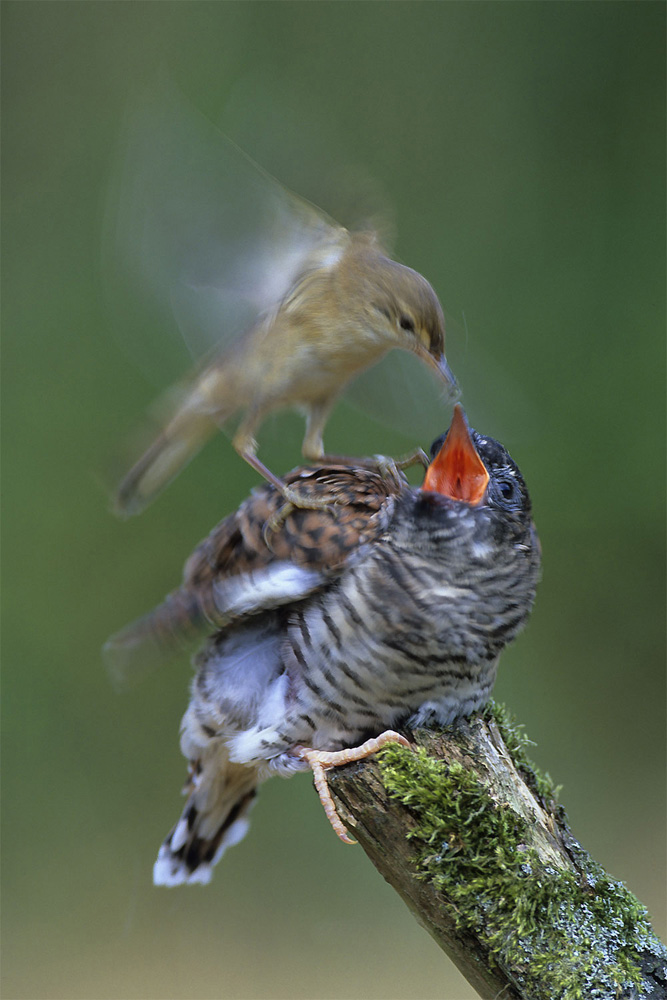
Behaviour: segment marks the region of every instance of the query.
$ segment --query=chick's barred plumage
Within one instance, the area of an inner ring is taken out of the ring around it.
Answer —
[[[262,525],[281,498],[269,486],[258,491],[208,537],[189,560],[179,599],[187,610],[178,628],[186,625],[193,608],[218,627],[198,655],[190,705],[183,720],[181,746],[191,768],[184,814],[161,848],[153,878],[162,885],[207,881],[224,850],[243,836],[257,785],[273,774],[287,776],[309,767],[308,752],[342,750],[390,729],[432,722],[446,724],[481,707],[490,696],[500,651],[522,628],[532,607],[541,559],[526,486],[503,446],[466,429],[462,452],[452,445],[458,415],[426,476],[427,490],[391,483],[366,470],[341,468],[298,471],[291,476],[315,490],[336,488],[346,497],[334,512],[293,510],[266,544]],[[466,463],[471,455],[488,474],[482,495],[473,502],[466,498]],[[446,467],[442,481],[432,471],[439,463]],[[449,483],[446,495],[432,488],[441,481]],[[161,628],[163,612],[156,610],[152,624]],[[151,619],[139,626],[146,635]]]

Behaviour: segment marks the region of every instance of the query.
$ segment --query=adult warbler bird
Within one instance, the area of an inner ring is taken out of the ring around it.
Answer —
[[[124,173],[131,178],[120,191],[115,234],[130,250],[125,270],[133,270],[171,309],[182,327],[205,326],[207,339],[216,343],[194,375],[170,393],[158,437],[123,479],[115,499],[119,514],[139,513],[182,468],[215,430],[241,415],[231,443],[239,454],[295,504],[306,499],[271,473],[257,457],[256,431],[269,413],[292,407],[306,415],[303,456],[312,462],[324,458],[323,429],[332,408],[348,382],[395,347],[415,353],[451,388],[456,384],[444,356],[445,329],[442,308],[432,287],[419,273],[389,258],[375,232],[350,232],[270,178],[221,135],[184,108],[176,106],[158,128],[153,120],[143,122]],[[254,213],[247,234],[236,217],[233,240],[226,221],[239,202],[247,202]],[[208,198],[201,193],[213,172],[225,177],[222,192]],[[202,141],[204,146],[202,180],[194,166]],[[188,186],[199,193],[182,201]],[[239,330],[240,316],[251,320]]]
[[[210,634],[195,660],[197,673],[182,727],[181,747],[190,764],[183,815],[162,844],[153,874],[157,885],[207,882],[224,850],[242,839],[258,786],[269,777],[311,769],[327,815],[341,839],[348,839],[328,793],[324,769],[370,754],[389,741],[408,742],[396,729],[432,722],[443,726],[485,705],[493,686],[500,652],[523,628],[533,604],[540,566],[540,549],[527,490],[519,470],[502,445],[469,429],[458,406],[447,436],[436,443],[422,488],[417,489],[361,468],[329,467],[296,470],[285,479],[315,497],[337,495],[337,511],[292,509],[266,544],[263,526],[284,500],[270,484],[257,490],[200,545],[186,565],[183,583],[159,608],[109,641],[110,658],[141,657],[143,648],[171,645],[204,629]]]

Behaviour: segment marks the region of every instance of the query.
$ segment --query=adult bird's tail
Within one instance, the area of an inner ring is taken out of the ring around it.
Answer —
[[[238,386],[230,375],[225,364],[212,364],[198,375],[194,381],[171,391],[166,398],[169,417],[164,423],[163,430],[123,479],[114,497],[114,508],[117,514],[124,517],[140,513],[199,451],[211,435],[225,423],[239,407]]]

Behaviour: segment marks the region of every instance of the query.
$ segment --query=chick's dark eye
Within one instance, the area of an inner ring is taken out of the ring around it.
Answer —
[[[405,315],[402,315],[399,320],[399,324],[402,329],[407,331],[414,332],[415,329],[414,322],[411,318]]]
[[[522,493],[519,484],[515,478],[510,476],[501,475],[497,477],[494,488],[497,503],[505,509],[510,510],[520,507],[522,500]]]

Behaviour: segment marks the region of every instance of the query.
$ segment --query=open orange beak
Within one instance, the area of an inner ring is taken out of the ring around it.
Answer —
[[[473,443],[463,409],[458,403],[454,409],[453,419],[443,445],[427,470],[422,489],[439,493],[452,499],[476,505],[484,498],[489,480],[489,475]]]

